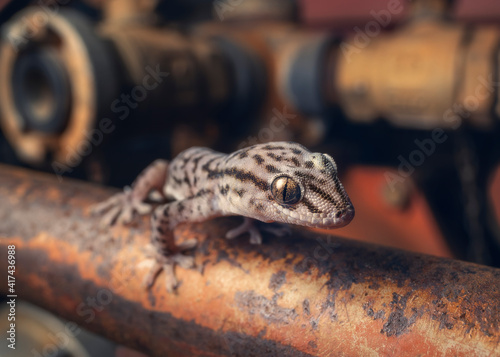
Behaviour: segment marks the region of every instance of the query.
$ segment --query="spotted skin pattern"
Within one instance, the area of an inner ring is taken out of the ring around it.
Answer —
[[[228,232],[226,238],[233,238],[246,232],[250,233],[252,243],[261,244],[261,233],[251,224],[253,219],[265,222],[278,222],[318,228],[337,228],[347,225],[354,216],[354,208],[337,175],[337,165],[328,154],[312,153],[300,144],[289,142],[275,142],[251,146],[227,155],[206,148],[194,147],[182,152],[172,161],[157,160],[143,171],[129,189],[94,207],[93,212],[103,215],[103,224],[128,223],[137,215],[149,213],[152,207],[144,202],[153,190],[158,192],[168,203],[158,206],[152,214],[152,250],[156,263],[146,280],[146,285],[151,286],[157,274],[163,269],[167,276],[167,290],[172,291],[178,285],[173,271],[174,263],[188,268],[194,265],[191,257],[183,255],[182,251],[193,247],[197,242],[191,241],[176,246],[173,231],[177,225],[187,222],[199,222],[216,217],[240,215],[245,217],[245,222],[239,227]]]

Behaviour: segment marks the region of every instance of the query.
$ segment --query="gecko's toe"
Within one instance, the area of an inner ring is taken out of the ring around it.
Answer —
[[[114,225],[115,224],[117,219],[121,212],[121,208],[119,207],[114,207],[104,214],[99,224],[101,228],[106,228]]]
[[[176,277],[175,272],[175,266],[177,265],[185,269],[193,268],[196,266],[194,257],[185,255],[179,252],[171,255],[164,255],[158,252],[158,250],[151,244],[146,245],[146,256],[150,259],[154,259],[154,265],[150,269],[145,278],[143,285],[147,288],[151,288],[159,274],[163,270],[165,274],[165,281],[166,287],[169,292],[174,292],[179,285],[179,282]],[[193,240],[189,240],[183,243],[187,246],[182,248],[190,247],[191,248],[197,244],[193,244]]]
[[[175,263],[181,265],[179,261],[172,259],[169,258],[165,259],[161,259],[161,261],[155,261],[152,267],[150,268],[143,281],[143,285],[146,290],[152,288],[157,278],[163,270],[164,273],[164,279],[166,288],[169,293],[173,293],[179,285],[178,281],[175,274]]]
[[[90,212],[94,215],[103,215],[101,222],[101,227],[108,227],[117,223],[126,225],[131,223],[138,215],[146,215],[152,211],[152,205],[133,198],[132,193],[132,189],[129,187],[125,187],[124,192],[115,195],[103,202],[92,206]]]
[[[183,242],[178,244],[177,247],[181,252],[184,251],[193,249],[198,243],[197,239],[193,238],[183,241]]]
[[[141,215],[145,215],[151,213],[152,209],[153,206],[150,204],[142,202],[139,201],[134,204],[133,207],[138,214]]]
[[[254,221],[252,219],[245,217],[243,223],[239,226],[231,230],[226,233],[226,239],[232,239],[236,237],[245,233],[249,233],[250,237],[250,244],[262,244],[262,237],[258,228],[254,225]]]
[[[289,225],[283,224],[279,224],[276,223],[272,224],[266,224],[262,225],[261,230],[268,232],[274,235],[274,236],[281,237],[290,236],[292,232],[292,231]]]
[[[145,276],[142,285],[145,289],[149,289],[153,286],[156,279],[159,274],[163,268],[163,266],[157,262],[154,262],[153,266],[149,269],[148,273]]]
[[[166,288],[169,293],[174,293],[179,284],[177,279],[175,275],[174,266],[173,262],[168,264],[163,265],[163,269],[165,274],[165,282]]]
[[[172,260],[177,264],[183,268],[185,269],[189,269],[194,267],[195,265],[195,261],[193,257],[191,256],[187,256],[179,253],[173,256],[172,255]]]
[[[229,230],[226,234],[225,237],[226,239],[230,240],[235,238],[245,232],[240,232],[240,230],[238,226],[237,228]]]
[[[148,200],[157,203],[161,203],[165,201],[165,199],[163,195],[158,191],[156,190],[154,190],[150,192],[148,196]]]
[[[112,199],[107,199],[109,200],[95,204],[90,207],[90,211],[91,215],[97,215],[102,213],[108,210],[112,205],[113,204],[109,201]]]
[[[98,203],[91,206],[90,211],[92,215],[96,215],[101,214],[109,210],[118,205],[122,202],[123,198],[123,193],[119,193],[114,195],[103,202]]]
[[[262,244],[262,237],[258,229],[254,227],[253,227],[248,230],[248,231],[250,235],[250,243],[259,245]]]
[[[134,216],[134,212],[131,207],[127,206],[123,208],[119,214],[116,220],[116,223],[120,224],[124,224],[126,225],[130,223],[133,220]]]
[[[242,224],[237,227],[230,230],[225,235],[226,239],[233,239],[245,233],[250,232],[253,226],[253,220],[249,218],[245,217],[244,216],[244,220]]]

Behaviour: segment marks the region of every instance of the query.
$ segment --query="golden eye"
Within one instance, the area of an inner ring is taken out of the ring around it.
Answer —
[[[301,197],[301,189],[299,185],[296,181],[291,178],[287,176],[280,176],[275,178],[271,185],[271,192],[276,201],[281,204],[285,204],[290,205],[295,204],[300,201]]]

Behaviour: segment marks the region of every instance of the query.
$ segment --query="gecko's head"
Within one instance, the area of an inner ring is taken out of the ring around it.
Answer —
[[[266,188],[265,192],[261,191],[248,201],[249,206],[255,205],[260,212],[255,218],[265,221],[273,221],[322,228],[335,228],[347,225],[354,218],[354,208],[337,175],[337,166],[332,157],[327,154],[309,152],[306,148],[299,144],[287,142],[278,142],[269,144],[257,145],[247,152],[249,158],[258,158],[263,160],[256,171]]]

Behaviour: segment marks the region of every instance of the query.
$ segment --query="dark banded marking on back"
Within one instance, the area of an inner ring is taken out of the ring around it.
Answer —
[[[292,159],[284,159],[288,162],[289,162],[293,163],[296,167],[300,167],[301,166],[300,161],[295,157],[290,158]]]
[[[232,167],[234,168],[230,168],[222,170],[209,170],[207,177],[207,179],[213,180],[215,179],[219,179],[225,176],[233,177],[235,179],[241,182],[251,182],[257,187],[262,190],[267,190],[268,186],[267,182],[249,171],[242,170]]]
[[[265,167],[266,171],[268,171],[270,173],[281,173],[281,171],[279,169],[272,165],[266,165]]]
[[[262,147],[262,149],[269,150],[287,150],[287,148],[283,146],[266,145]]]
[[[226,161],[229,161],[233,159],[237,156],[242,159],[248,157],[248,153],[251,149],[251,147],[249,147],[247,148],[241,149],[234,152],[226,156]]]
[[[275,154],[271,152],[267,153],[266,155],[269,157],[275,160],[275,161],[280,162],[283,160],[283,157]]]
[[[210,169],[210,164],[217,159],[217,157],[213,157],[202,166],[202,170],[206,172],[210,172],[214,170]]]
[[[254,184],[254,185],[262,190],[267,190],[268,186],[267,182],[262,179],[251,172],[237,169],[238,168],[229,168],[231,169],[226,169],[223,171],[223,175],[226,175],[234,178],[239,181],[244,182],[250,182]]]
[[[265,161],[262,157],[262,156],[258,154],[254,154],[256,155],[253,155],[253,159],[255,160],[258,165],[260,165]]]
[[[195,185],[196,186],[198,178],[197,171],[200,160],[205,156],[203,154],[197,157],[192,160],[193,162],[193,170],[192,170],[194,178],[193,179],[193,185]]]

